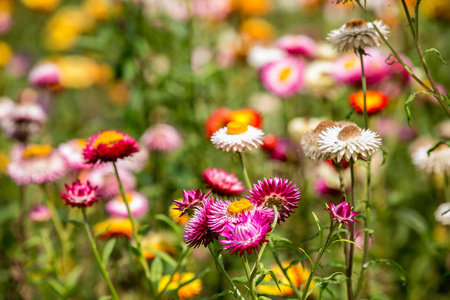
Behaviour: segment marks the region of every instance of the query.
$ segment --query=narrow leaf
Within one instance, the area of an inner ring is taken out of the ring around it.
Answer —
[[[105,246],[103,250],[102,258],[102,262],[104,266],[106,266],[108,262],[110,256],[113,250],[116,243],[116,239],[110,239]]]
[[[77,220],[73,220],[69,219],[71,220],[66,220],[66,222],[71,224],[75,226],[75,227],[84,231],[85,229],[84,224],[81,222]]]
[[[419,92],[415,92],[410,95],[405,102],[404,107],[407,117],[409,127],[411,127],[411,112],[409,106],[410,103],[414,100],[417,95],[422,94],[434,95],[434,94],[429,92],[423,91],[417,91]]]
[[[156,257],[153,261],[151,265],[150,276],[151,282],[156,285],[158,284],[163,274],[163,265],[162,260],[158,257]]]
[[[60,296],[64,298],[65,298],[65,289],[63,285],[59,282],[53,278],[51,278],[46,281],[46,282],[50,287],[53,290]]]
[[[181,235],[181,231],[180,226],[176,223],[169,217],[165,215],[161,214],[159,214],[155,216],[156,219],[165,223],[170,226],[173,231],[179,235]]]
[[[312,212],[312,214],[315,220],[317,226],[319,230],[319,237],[320,245],[324,244],[323,243],[323,228],[320,221],[314,212]]]
[[[145,250],[153,253],[162,260],[171,266],[175,268],[177,264],[177,262],[171,257],[167,253],[154,249],[149,248],[145,248]]]
[[[79,279],[82,273],[82,269],[80,266],[76,266],[73,271],[69,274],[65,284],[68,290],[71,290],[76,286]]]
[[[432,152],[437,149],[440,145],[445,144],[450,147],[450,141],[440,141],[431,148],[427,151],[427,155],[429,156],[431,152]]]
[[[312,260],[305,250],[299,247],[298,249],[303,252],[306,257],[309,261],[312,267],[314,264]]]
[[[436,53],[443,64],[448,65],[448,61],[447,63],[443,58],[442,55],[438,50],[434,48],[431,48],[424,51],[424,56],[428,53],[434,52],[435,53]]]
[[[360,245],[359,245],[353,241],[346,239],[338,239],[340,240],[336,240],[332,242],[332,244],[338,242],[345,242],[356,245],[359,249],[362,249]]]
[[[222,292],[214,295],[209,299],[217,299],[217,298],[232,294],[233,294],[233,291],[229,290],[226,290]]]

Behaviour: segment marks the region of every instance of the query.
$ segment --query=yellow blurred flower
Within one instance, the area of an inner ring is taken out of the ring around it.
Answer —
[[[233,8],[237,11],[241,12],[244,15],[252,16],[257,15],[263,15],[267,13],[271,10],[272,6],[271,0],[244,0],[246,1],[238,0],[234,0],[233,4]]]
[[[11,13],[13,9],[13,4],[12,0],[1,0],[0,3],[0,12],[6,12]]]
[[[168,274],[162,277],[158,285],[158,291],[161,291],[165,287],[168,282],[169,284],[166,291],[174,290],[178,289],[177,293],[178,295],[178,299],[182,300],[191,298],[196,295],[200,293],[202,289],[202,282],[199,278],[179,288],[180,285],[186,282],[191,280],[195,277],[195,273],[183,273],[180,275],[179,273],[175,273],[171,281],[169,283],[170,277]]]
[[[186,214],[185,213],[182,217],[181,215],[180,217],[181,211],[174,208],[178,207],[174,204],[172,204],[169,208],[169,215],[173,221],[177,222],[178,224],[182,225],[186,224],[189,219],[188,215]],[[183,199],[177,199],[180,201]]]
[[[264,282],[269,282],[273,280],[271,276],[266,275],[262,284],[258,286],[258,292],[264,294],[278,296],[293,296],[294,292],[290,286],[289,282],[284,275],[279,266],[271,268],[279,282],[280,291],[276,285],[264,285]],[[309,271],[304,269],[300,263],[293,265],[287,270],[287,275],[298,289],[303,283],[306,283],[310,273]],[[287,268],[291,262],[285,262],[282,263],[283,268]],[[315,281],[311,281],[310,289],[315,285]]]
[[[59,5],[60,1],[61,0],[21,0],[24,6],[25,6],[30,9],[42,12],[47,12],[52,11]]]
[[[5,174],[7,173],[7,167],[10,161],[9,155],[5,153],[1,152],[0,153],[0,173]]]
[[[240,28],[240,34],[247,36],[251,39],[255,40],[259,40],[263,42],[268,42],[273,39],[275,34],[275,30],[273,26],[267,21],[263,19],[257,18],[251,18],[244,21],[243,22]]]
[[[424,15],[428,18],[434,18],[446,21],[450,21],[450,1],[448,0],[434,0],[432,1],[422,1],[421,4],[420,8]]]
[[[104,238],[117,237],[124,236],[129,238],[133,235],[132,228],[132,224],[129,219],[117,218],[110,218],[94,225],[94,231],[100,238]]]
[[[108,0],[86,0],[83,4],[83,9],[92,17],[97,20],[108,20],[114,10],[114,5],[112,1]]]
[[[5,66],[10,60],[12,56],[13,52],[12,48],[6,43],[2,41],[0,41],[0,67]]]
[[[141,241],[143,256],[147,259],[153,259],[157,256],[153,252],[149,251],[152,249],[167,253],[173,257],[176,253],[175,244],[175,240],[171,234],[166,232],[167,233],[161,232],[152,232],[147,235],[143,237]]]

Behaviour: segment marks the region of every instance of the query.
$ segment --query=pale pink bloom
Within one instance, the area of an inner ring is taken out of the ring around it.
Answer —
[[[88,169],[92,167],[92,165],[85,162],[83,155],[83,150],[86,144],[86,141],[82,139],[74,139],[62,144],[58,148],[61,155],[66,162],[69,167],[73,170],[77,170]]]
[[[29,77],[29,83],[34,86],[39,87],[52,87],[59,86],[61,81],[61,72],[59,66],[54,63],[50,62],[46,62],[38,65],[34,67],[30,72]]]
[[[305,35],[285,35],[279,39],[276,43],[277,46],[290,54],[304,56],[308,58],[312,58],[316,56],[317,52],[317,45],[315,41],[311,38]]]
[[[8,12],[2,11],[4,12],[0,12],[0,34],[2,34],[6,33],[10,30],[12,23],[12,17],[10,13]]]
[[[135,191],[127,192],[126,196],[128,203],[131,213],[134,217],[139,218],[145,215],[148,211],[148,205],[149,207],[148,199],[142,194]],[[106,206],[106,210],[111,216],[127,218],[128,214],[127,208],[122,196],[118,196],[107,202]]]
[[[51,212],[46,205],[37,205],[32,208],[29,213],[28,216],[31,221],[38,222],[43,222],[47,221],[51,219]]]
[[[157,124],[152,126],[146,130],[141,138],[142,144],[150,151],[171,152],[177,149],[181,146],[182,140],[181,136],[175,128],[167,124]]]
[[[98,187],[97,192],[102,198],[106,198],[108,199],[116,196],[120,194],[118,182],[112,164],[107,164],[105,165],[101,165],[95,168],[88,174],[87,178],[93,185]],[[136,185],[136,179],[134,175],[128,171],[122,168],[118,168],[118,172],[125,191],[131,191],[135,189]]]
[[[194,16],[211,20],[222,20],[226,18],[231,11],[232,7],[232,0],[193,0],[191,6],[192,12]]]
[[[15,104],[9,97],[0,97],[0,125],[1,127],[1,122],[5,119],[9,117],[9,116],[13,111],[16,105]]]

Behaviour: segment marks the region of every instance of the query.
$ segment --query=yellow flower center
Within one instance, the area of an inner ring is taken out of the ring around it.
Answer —
[[[230,134],[237,135],[235,134],[240,134],[244,133],[248,131],[248,126],[246,123],[238,122],[232,122],[234,121],[227,123],[227,133]]]
[[[31,145],[33,146],[28,146],[23,153],[23,158],[28,158],[41,157],[48,156],[52,151],[52,147],[49,145]]]
[[[123,140],[123,136],[120,134],[114,131],[104,131],[106,132],[102,132],[98,138],[94,141],[93,146],[95,148],[99,146],[101,144],[103,144],[107,146],[111,146],[122,140]]]
[[[79,147],[80,148],[84,148],[86,145],[86,140],[84,139],[78,139],[75,141],[75,145]]]
[[[284,69],[283,69],[279,76],[280,81],[284,82],[289,76],[291,74],[291,70],[290,68],[286,68]]]
[[[250,211],[253,207],[252,203],[245,199],[240,199],[242,200],[235,201],[228,206],[227,210],[229,214],[233,215],[237,215],[243,212]]]
[[[352,58],[350,59],[348,59],[345,63],[344,65],[346,69],[350,68],[356,65],[356,59]]]
[[[128,203],[132,202],[133,198],[132,200],[132,195],[130,193],[126,193],[126,200]],[[124,203],[125,203],[125,202],[122,196],[120,196],[118,197],[119,201],[120,201]]]

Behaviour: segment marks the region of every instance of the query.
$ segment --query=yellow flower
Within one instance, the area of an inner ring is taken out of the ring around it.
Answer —
[[[269,0],[244,0],[246,1],[238,0],[234,0],[233,5],[234,9],[239,11],[244,15],[262,15],[267,13],[271,10],[272,6],[271,1]]]
[[[13,8],[13,5],[12,0],[1,0],[0,3],[0,12],[4,12],[11,13]]]
[[[0,41],[0,67],[5,66],[9,61],[13,53],[12,48],[6,43],[2,41]]]
[[[182,225],[186,224],[189,219],[188,215],[186,214],[185,213],[182,217],[181,215],[180,217],[181,211],[176,209],[177,205],[173,204],[169,207],[169,215],[173,221],[177,222],[178,224]],[[183,199],[177,199],[180,201]]]
[[[114,9],[114,4],[109,0],[86,0],[83,5],[84,10],[92,17],[97,20],[108,20]]]
[[[30,9],[42,12],[48,12],[53,10],[59,5],[60,1],[61,0],[21,0],[21,1],[24,5]]]
[[[124,236],[129,238],[133,235],[131,222],[129,219],[117,218],[110,218],[94,225],[94,231],[100,238],[104,238],[117,237]]]
[[[104,64],[100,65],[94,60],[90,58],[82,56],[73,55],[71,56],[63,56],[55,58],[54,61],[57,64],[61,71],[61,85],[67,88],[80,89],[87,88],[96,83],[99,82],[105,81],[113,75],[109,65],[107,69]]]
[[[177,290],[178,299],[182,300],[191,298],[196,295],[200,293],[202,289],[202,282],[199,278],[179,288],[180,285],[186,282],[191,280],[195,277],[195,273],[183,273],[180,275],[179,273],[175,273],[171,281],[169,282],[171,276],[167,275],[163,276],[160,281],[158,287],[158,291],[160,291],[169,283],[166,291]]]

